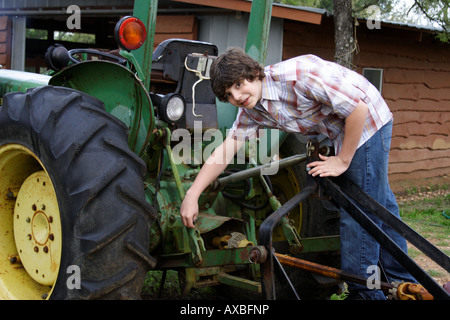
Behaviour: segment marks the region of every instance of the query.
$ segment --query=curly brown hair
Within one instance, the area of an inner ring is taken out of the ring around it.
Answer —
[[[223,54],[219,55],[215,61],[212,64],[210,68],[210,79],[213,92],[217,96],[220,101],[226,102],[226,90],[236,83],[245,80],[252,81],[256,79],[262,80],[265,76],[264,69],[259,63],[248,55],[240,48],[233,47],[227,49]]]

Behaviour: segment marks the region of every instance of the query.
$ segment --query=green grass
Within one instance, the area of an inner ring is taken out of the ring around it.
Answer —
[[[177,271],[168,269],[164,280],[163,277],[163,271],[155,270],[157,271],[149,271],[146,276],[141,294],[144,299],[167,299],[171,300],[182,299],[187,300],[210,299],[214,299],[217,295],[214,287],[206,287],[195,289],[191,289],[185,297],[183,294],[183,285],[180,285],[180,280]],[[163,287],[160,292],[160,287],[163,282]]]
[[[400,213],[402,220],[427,240],[431,242],[439,249],[446,254],[450,255],[450,194],[443,196],[437,196],[414,200],[413,196],[420,192],[416,190],[409,194],[413,200],[399,203]],[[443,269],[427,269],[426,272],[436,280],[439,278],[448,280],[448,273]],[[413,259],[417,261],[424,259],[425,255],[414,247],[408,248],[408,255]]]
[[[145,280],[143,288],[142,295],[154,299],[158,298],[159,289],[163,280],[163,271],[151,271],[147,273]],[[166,275],[164,286],[161,293],[161,297],[169,295],[174,297],[181,296],[181,291],[178,280],[178,276],[176,271],[169,270]]]
[[[403,220],[413,228],[420,233],[432,235],[434,239],[440,239],[443,241],[449,240],[450,230],[450,194],[442,197],[428,198],[419,200],[415,200],[404,203],[399,203],[400,213]]]

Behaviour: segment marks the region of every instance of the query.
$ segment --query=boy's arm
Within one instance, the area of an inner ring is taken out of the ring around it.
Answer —
[[[328,157],[320,155],[318,156],[324,161],[316,161],[308,164],[308,168],[313,168],[308,172],[314,176],[318,175],[322,177],[333,176],[339,176],[347,170],[352,160],[358,146],[362,133],[365,121],[368,111],[368,106],[362,101],[360,101],[357,106],[349,116],[345,119],[345,132],[342,147],[340,153],[336,156]]]
[[[232,138],[227,137],[221,145],[217,147],[202,167],[194,182],[187,192],[180,208],[180,212],[183,224],[187,227],[191,228],[195,228],[193,223],[198,214],[198,200],[201,194],[225,169],[238,151],[244,143],[244,141],[235,140]]]

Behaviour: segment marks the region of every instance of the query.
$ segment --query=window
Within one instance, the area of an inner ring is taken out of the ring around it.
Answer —
[[[41,29],[27,28],[26,31],[26,38],[28,39],[47,40],[48,38],[48,31],[46,30]]]
[[[54,40],[59,41],[75,42],[76,43],[94,44],[96,43],[95,34],[82,33],[78,33],[61,31],[54,31]]]
[[[369,68],[364,68],[363,71],[363,76],[367,79],[377,88],[380,93],[382,92],[383,73],[383,69]]]

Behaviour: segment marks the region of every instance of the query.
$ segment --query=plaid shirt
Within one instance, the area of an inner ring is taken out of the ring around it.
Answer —
[[[330,138],[334,145],[336,152],[339,153],[343,142],[345,118],[349,116],[361,99],[370,107],[358,147],[364,143],[384,125],[392,119],[392,114],[378,90],[365,78],[357,73],[332,62],[325,61],[313,55],[306,55],[290,59],[265,68],[266,77],[262,81],[262,98],[259,104],[252,109],[239,108],[235,122],[229,132],[229,136],[238,140],[252,139],[258,136],[258,129],[266,127],[279,129],[288,132],[306,134],[322,134]]]

